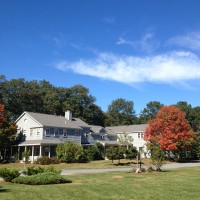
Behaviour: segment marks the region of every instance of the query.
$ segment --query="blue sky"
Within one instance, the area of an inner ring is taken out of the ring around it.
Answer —
[[[123,98],[134,102],[134,108],[138,115],[149,101],[159,101],[166,105],[175,104],[179,101],[186,101],[193,106],[200,106],[200,0],[75,0],[0,0],[0,74],[4,74],[8,80],[15,78],[24,78],[28,80],[46,80],[56,86],[70,87],[76,84],[81,84],[89,89],[91,94],[97,98],[96,104],[106,111],[109,104],[117,98]]]

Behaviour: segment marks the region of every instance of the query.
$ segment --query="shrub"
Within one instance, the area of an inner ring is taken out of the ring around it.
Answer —
[[[47,173],[38,174],[30,176],[21,176],[16,178],[12,180],[12,183],[24,184],[31,185],[41,185],[54,184],[67,183],[71,183],[72,181],[61,175],[50,172],[45,172]]]
[[[50,158],[46,156],[45,157],[41,157],[37,159],[36,164],[46,165],[53,164],[59,164],[60,162],[60,160],[56,157],[52,157]]]
[[[73,142],[67,141],[69,142],[67,142],[63,144],[59,144],[56,149],[56,153],[59,159],[63,162],[70,163],[81,162],[85,162],[86,157],[82,146]]]
[[[60,162],[60,160],[55,156],[56,157],[51,157],[50,160],[50,164],[59,164]]]
[[[27,171],[22,172],[24,173],[24,174],[29,176],[43,173],[51,172],[56,174],[60,174],[61,172],[61,170],[57,170],[52,166],[50,166],[46,168],[38,166],[34,167],[27,167]]]
[[[0,177],[1,177],[7,182],[11,182],[11,180],[12,180],[20,175],[20,174],[17,170],[4,168],[1,168],[0,171]]]
[[[88,147],[84,150],[87,156],[90,161],[97,160],[101,160],[102,158],[101,154],[99,150],[96,146],[90,146]]]
[[[46,156],[42,157],[41,157],[37,159],[36,163],[38,164],[45,165],[49,165],[50,163],[50,158]]]
[[[50,167],[45,168],[44,172],[45,170],[45,174],[47,172],[51,172],[56,174],[60,174],[61,172],[61,170],[57,170],[52,166],[48,166]]]
[[[26,171],[23,173],[29,176],[34,175],[40,173],[44,173],[45,169],[39,166],[40,167],[27,167],[27,171]]]

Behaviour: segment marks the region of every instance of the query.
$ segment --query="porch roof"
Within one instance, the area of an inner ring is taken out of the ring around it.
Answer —
[[[57,145],[65,142],[67,142],[59,139],[46,139],[44,140],[28,140],[23,142],[18,145],[19,146],[30,146],[45,145]]]

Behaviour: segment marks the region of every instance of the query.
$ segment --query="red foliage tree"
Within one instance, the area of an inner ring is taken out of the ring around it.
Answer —
[[[159,145],[161,149],[168,151],[172,151],[176,152],[184,150],[190,149],[192,145],[195,141],[195,135],[190,126],[188,122],[185,118],[185,114],[178,108],[174,106],[163,106],[159,111],[155,119],[149,121],[148,123],[148,127],[146,130],[145,134],[144,139],[150,142],[150,145]]]
[[[6,158],[8,149],[11,146],[14,139],[16,135],[17,129],[15,124],[10,118],[11,113],[10,112],[6,112],[4,108],[4,105],[0,104],[0,153],[1,157],[3,154],[4,159]]]

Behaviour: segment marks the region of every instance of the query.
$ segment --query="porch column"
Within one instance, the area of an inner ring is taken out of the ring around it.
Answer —
[[[20,147],[18,147],[18,161],[20,158]]]
[[[42,145],[40,145],[39,157],[42,157]]]
[[[34,161],[34,146],[32,146],[32,164]]]
[[[50,159],[51,154],[50,153],[51,148],[50,150],[50,145],[49,148],[49,152],[48,156]]]

